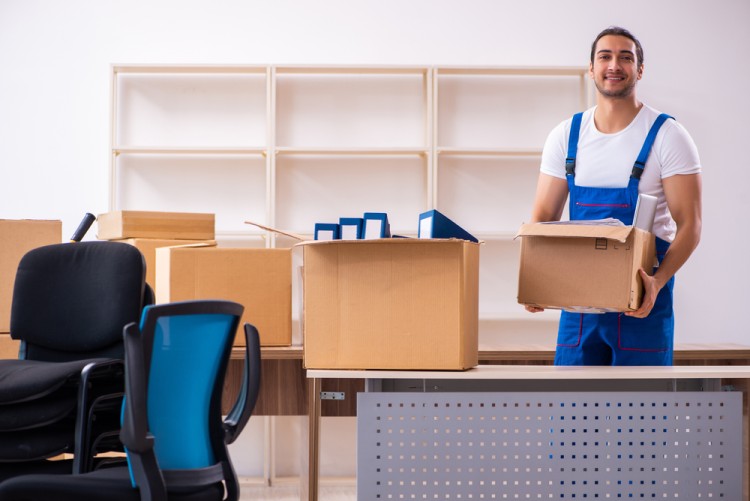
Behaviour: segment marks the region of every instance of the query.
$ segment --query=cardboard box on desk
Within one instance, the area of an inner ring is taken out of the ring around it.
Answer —
[[[518,302],[522,304],[584,312],[625,311],[634,310],[639,307],[642,296],[642,283],[638,269],[642,268],[650,274],[656,261],[654,235],[634,227],[590,224],[557,224],[535,223],[523,225],[517,235],[521,240],[521,249],[518,292]]]
[[[256,326],[263,346],[287,346],[291,344],[291,253],[289,249],[224,248],[203,244],[156,248],[156,303],[204,299],[222,299],[234,301],[243,305],[245,310],[235,344],[241,346],[245,344],[242,326],[247,321]]]
[[[156,294],[156,248],[195,244],[216,245],[216,242],[212,240],[188,240],[166,239],[134,238],[117,240],[132,245],[139,249],[143,255],[146,263],[146,281],[153,289]]]
[[[215,215],[209,213],[160,212],[123,210],[100,214],[97,218],[98,227],[97,238],[104,240],[118,240],[132,238],[146,238],[192,240],[213,240],[215,236]]]
[[[62,222],[58,220],[0,220],[0,333],[8,333],[10,326],[10,314],[13,289],[17,268],[22,257],[29,251],[37,247],[50,244],[57,244],[62,242]]]
[[[463,370],[478,364],[478,287],[479,245],[461,240],[378,239],[364,240],[309,242],[298,244],[303,250],[303,310],[304,366],[311,369],[388,369]]]

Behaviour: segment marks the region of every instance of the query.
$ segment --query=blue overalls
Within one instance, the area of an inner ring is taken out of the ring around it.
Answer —
[[[560,320],[554,365],[672,365],[673,338],[674,322],[672,304],[674,277],[672,277],[659,293],[652,311],[646,318],[641,319],[627,316],[621,313],[585,314],[562,311]],[[569,211],[571,220],[591,220],[607,218],[617,218],[627,225],[632,224],[638,195],[638,185],[655,138],[663,122],[671,117],[662,113],[652,126],[634,165],[627,187],[617,188],[584,187],[575,185],[575,164],[582,113],[573,116],[569,139],[566,163],[566,174],[569,190]],[[660,263],[670,245],[667,241],[656,238],[657,258]]]

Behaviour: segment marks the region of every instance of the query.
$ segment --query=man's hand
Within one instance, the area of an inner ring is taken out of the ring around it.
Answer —
[[[529,312],[534,313],[536,313],[544,311],[544,308],[539,307],[530,305],[524,305],[526,310]]]
[[[655,278],[649,275],[642,269],[639,270],[642,279],[644,292],[641,304],[637,310],[630,312],[625,312],[625,315],[638,318],[643,318],[647,317],[653,308],[658,294],[661,288],[657,283]]]

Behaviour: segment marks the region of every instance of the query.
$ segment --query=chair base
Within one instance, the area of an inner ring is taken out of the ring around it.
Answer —
[[[80,475],[29,475],[11,479],[0,483],[0,498],[4,501],[48,501],[52,492],[56,501],[79,501],[84,499],[88,501],[141,501],[139,490],[132,487],[127,467],[111,467]],[[224,488],[221,482],[202,489],[186,491],[168,491],[168,500],[173,501],[219,501],[223,499]]]

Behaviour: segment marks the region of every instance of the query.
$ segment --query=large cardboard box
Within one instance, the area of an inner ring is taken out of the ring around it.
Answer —
[[[291,344],[291,251],[286,249],[223,248],[203,245],[156,248],[156,302],[160,303],[200,299],[223,299],[237,302],[246,307],[241,323],[249,322],[257,327],[262,346],[287,346]],[[235,345],[245,345],[244,334],[237,336]]]
[[[215,245],[217,243],[212,240],[187,240],[165,239],[131,238],[129,239],[117,240],[132,245],[139,249],[143,255],[146,263],[146,281],[156,293],[156,248],[184,245],[197,244]]]
[[[635,310],[639,307],[642,296],[642,282],[639,272],[640,267],[650,274],[656,261],[654,234],[629,226],[612,226],[600,224],[564,224],[535,223],[523,225],[517,234],[521,239],[521,248],[518,293],[518,302],[522,304],[586,312],[623,311]]]
[[[157,212],[143,211],[130,211],[124,210],[101,214],[97,217],[98,227],[97,238],[104,240],[117,240],[133,238],[176,239],[187,240],[213,240],[215,236],[215,215],[210,213]]]
[[[44,245],[62,243],[62,222],[58,220],[0,220],[0,333],[8,333],[10,324],[10,313],[13,288],[18,265],[24,254],[30,250]]]
[[[308,242],[297,244],[303,248],[303,312],[304,366],[310,369],[386,369],[461,370],[473,367],[478,364],[478,289],[479,245],[462,240],[414,239],[381,239],[375,240]]]

